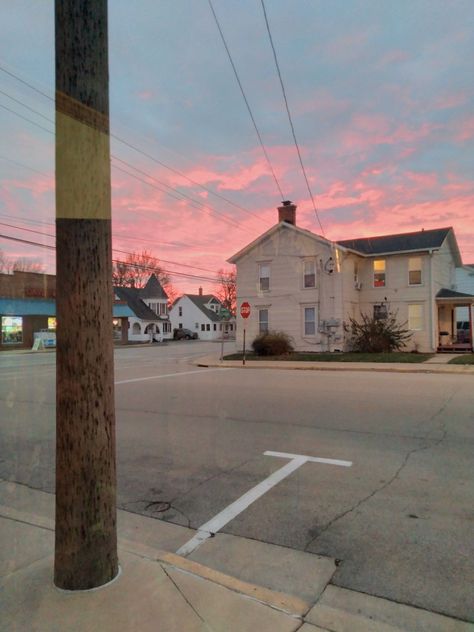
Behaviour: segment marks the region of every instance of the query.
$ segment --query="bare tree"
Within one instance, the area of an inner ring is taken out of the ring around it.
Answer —
[[[113,284],[117,286],[142,288],[152,273],[157,276],[162,286],[169,286],[170,282],[170,277],[163,269],[158,258],[154,257],[149,251],[144,250],[140,253],[136,252],[129,253],[123,261],[115,261],[113,265]]]
[[[44,272],[44,266],[38,260],[26,257],[20,257],[13,259],[6,256],[3,251],[0,250],[0,273],[5,273],[10,274],[15,271],[42,273]]]
[[[235,270],[227,271],[220,269],[217,275],[217,280],[219,287],[217,295],[223,306],[231,312],[234,316],[236,312],[236,274]]]

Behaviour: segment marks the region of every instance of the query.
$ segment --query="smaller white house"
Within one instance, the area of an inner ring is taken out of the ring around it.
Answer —
[[[114,287],[115,300],[126,303],[134,315],[128,319],[128,341],[135,342],[148,342],[152,341],[161,342],[172,337],[172,330],[168,312],[168,297],[155,274],[152,274],[144,288]]]
[[[199,294],[185,294],[176,300],[171,309],[169,314],[171,322],[172,330],[179,329],[188,329],[194,333],[198,334],[199,339],[204,340],[216,340],[220,339],[224,336],[235,336],[235,318],[229,315],[228,311],[224,309],[222,303],[212,294],[204,295],[199,287]]]
[[[460,292],[471,295],[474,295],[474,264],[466,264],[456,269],[456,289]],[[474,311],[473,311],[470,319],[469,307],[465,306],[456,308],[456,321],[463,324],[466,328],[467,324],[474,321]]]

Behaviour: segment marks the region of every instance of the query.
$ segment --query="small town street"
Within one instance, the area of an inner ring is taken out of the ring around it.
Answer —
[[[191,361],[206,354],[220,355],[220,344],[186,341],[115,349],[115,361],[119,508],[197,530],[239,500],[233,513],[218,519],[220,532],[340,559],[333,584],[467,620],[473,620],[472,585],[474,574],[472,524],[474,453],[472,375],[407,374],[344,372],[201,368]],[[1,395],[0,478],[54,493],[55,353],[0,355]],[[298,464],[250,504],[243,496],[293,460],[292,454],[353,463],[350,467],[311,461]],[[206,562],[198,547],[192,558]],[[268,452],[287,453],[291,456],[264,455]],[[227,351],[232,351],[234,343],[226,343]]]

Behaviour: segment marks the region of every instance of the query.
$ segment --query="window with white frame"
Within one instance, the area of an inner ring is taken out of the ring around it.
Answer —
[[[258,313],[259,317],[259,332],[260,334],[265,333],[267,333],[269,329],[269,312],[268,308],[262,308],[264,309],[259,309]]]
[[[409,304],[408,307],[408,328],[415,331],[423,329],[423,304]]]
[[[409,264],[408,281],[410,286],[417,285],[422,285],[422,257],[409,257]]]
[[[312,307],[304,307],[304,336],[316,336],[316,309],[313,305]]]
[[[165,315],[168,313],[167,304],[165,303],[159,303],[159,314],[161,315]]]
[[[373,287],[385,287],[386,283],[386,261],[383,259],[373,260]]]
[[[270,263],[263,263],[259,265],[259,289],[262,291],[268,291],[270,288]]]
[[[315,288],[316,282],[316,264],[315,260],[304,260],[303,265],[303,288]]]

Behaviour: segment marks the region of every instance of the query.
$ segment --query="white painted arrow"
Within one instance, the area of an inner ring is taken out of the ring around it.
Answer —
[[[243,495],[210,520],[199,527],[195,536],[178,549],[177,554],[183,556],[187,556],[197,549],[206,540],[212,536],[249,506],[273,487],[304,464],[308,462],[313,462],[346,467],[350,467],[353,462],[347,461],[278,452],[266,451],[263,455],[289,459],[290,461]]]

